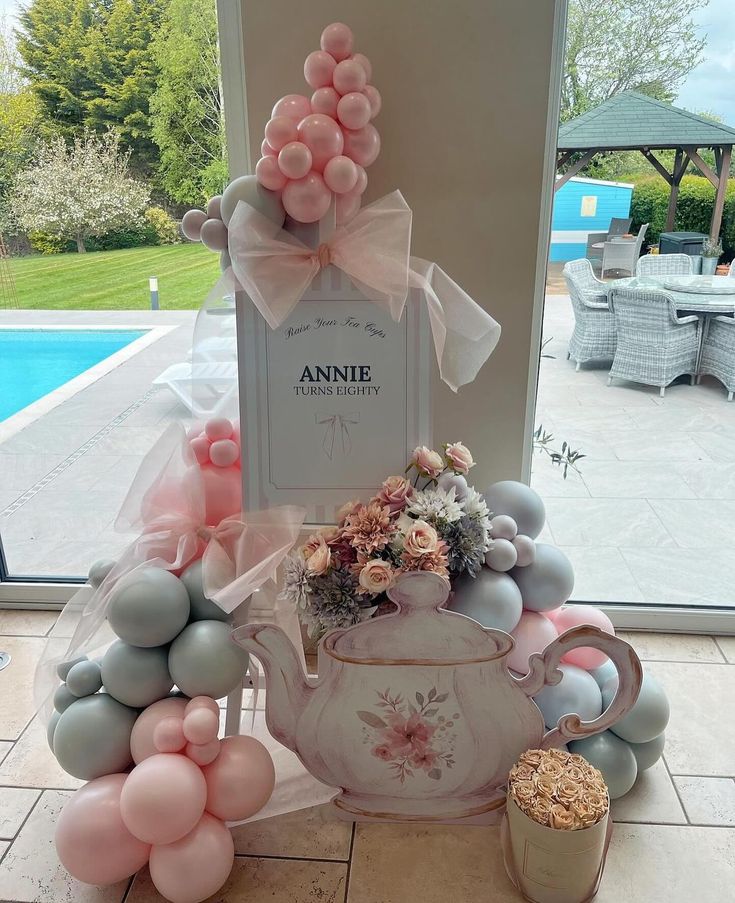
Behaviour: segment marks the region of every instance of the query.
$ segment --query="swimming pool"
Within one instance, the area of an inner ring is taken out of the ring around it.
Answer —
[[[0,329],[0,422],[4,420],[68,382],[144,335],[147,330],[117,329],[96,330],[88,329],[51,329]]]

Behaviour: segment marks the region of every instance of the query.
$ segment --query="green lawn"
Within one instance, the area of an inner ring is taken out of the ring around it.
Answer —
[[[160,308],[165,309],[197,309],[219,276],[219,255],[198,244],[186,243],[178,245],[99,252],[54,254],[11,259],[10,265],[15,281],[20,307],[24,309],[84,310],[150,309],[149,277],[158,276]]]

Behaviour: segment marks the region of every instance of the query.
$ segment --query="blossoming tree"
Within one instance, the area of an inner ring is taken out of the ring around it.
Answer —
[[[35,164],[21,172],[16,179],[12,202],[13,214],[19,225],[24,231],[39,231],[75,240],[79,252],[86,252],[85,239],[140,224],[149,199],[148,187],[131,177],[128,171],[129,153],[120,152],[118,135],[111,131],[101,136],[86,134],[68,146],[62,138],[55,138],[42,146]]]

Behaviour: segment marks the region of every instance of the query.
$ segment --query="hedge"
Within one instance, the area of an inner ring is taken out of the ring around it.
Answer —
[[[665,231],[670,189],[663,179],[655,175],[642,177],[636,176],[631,178],[621,177],[620,181],[633,182],[635,186],[632,197],[631,210],[634,232],[644,223],[650,223],[646,239],[652,244],[657,243],[661,231]],[[682,180],[678,200],[675,230],[701,232],[708,235],[715,193],[713,186],[704,176],[685,176]],[[732,257],[735,253],[735,179],[730,179],[727,187],[721,232],[721,237],[726,255]]]
[[[146,246],[173,244],[180,242],[179,225],[164,209],[157,207],[150,207],[145,211],[143,222],[137,226],[96,237],[89,237],[84,241],[87,251],[105,251]],[[52,234],[41,232],[32,232],[28,236],[32,249],[41,253],[50,254],[76,251],[76,243]]]

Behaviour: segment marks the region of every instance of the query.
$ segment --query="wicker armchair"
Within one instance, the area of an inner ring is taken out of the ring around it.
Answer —
[[[728,392],[727,400],[732,402],[735,389],[735,318],[728,316],[717,316],[712,319],[704,342],[699,370],[699,375],[709,374],[714,376],[723,383]]]
[[[601,274],[604,278],[605,272],[612,269],[625,271],[633,275],[640,253],[641,249],[649,224],[645,223],[640,228],[638,235],[635,240],[623,241],[606,241],[604,245]]]
[[[563,273],[569,292],[575,319],[575,327],[569,344],[568,357],[575,359],[577,371],[582,363],[595,359],[612,359],[615,353],[616,337],[614,318],[609,309],[605,285],[595,277],[590,261],[585,258],[565,263]]]
[[[609,229],[606,233],[598,232],[589,233],[588,236],[585,257],[593,264],[593,270],[595,266],[600,267],[602,262],[603,250],[604,243],[615,236],[621,236],[628,233],[632,222],[632,218],[618,218],[611,218]]]
[[[645,255],[639,258],[636,265],[636,276],[679,275],[689,275],[693,274],[692,258],[686,254],[673,253],[671,254]]]
[[[659,387],[661,397],[665,392],[665,387],[682,374],[696,375],[700,332],[700,320],[695,314],[679,318],[672,295],[662,291],[646,291],[622,288],[611,291],[610,306],[615,318],[617,333],[617,348],[608,379],[608,385],[616,378]]]

